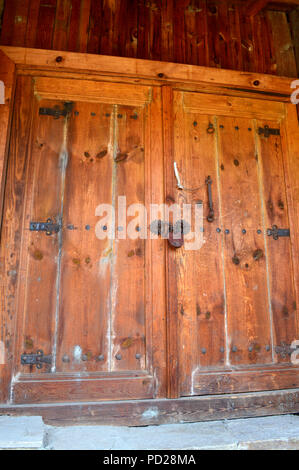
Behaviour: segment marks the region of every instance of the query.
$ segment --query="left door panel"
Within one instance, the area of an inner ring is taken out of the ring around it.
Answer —
[[[163,175],[160,90],[155,87],[42,77],[18,76],[5,195],[1,250],[4,278],[4,305],[5,317],[2,339],[7,346],[7,360],[13,364],[13,375],[3,383],[7,397],[12,403],[24,403],[151,398],[165,394],[165,314],[164,245],[162,240],[150,240],[145,214],[149,213],[149,204],[163,202]],[[8,318],[13,325],[9,329],[4,326]],[[153,265],[156,276],[151,275]],[[160,296],[152,295],[159,290]]]

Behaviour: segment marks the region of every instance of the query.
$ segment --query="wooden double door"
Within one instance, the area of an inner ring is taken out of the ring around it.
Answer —
[[[298,369],[291,359],[292,342],[298,338],[298,315],[296,307],[297,271],[294,240],[298,235],[287,188],[288,137],[285,128],[288,105],[280,102],[175,90],[169,87],[39,76],[19,75],[17,81],[6,183],[1,245],[4,292],[3,298],[1,339],[6,347],[5,365],[2,369],[2,402],[23,403],[138,399],[291,388],[299,385]],[[162,236],[151,237],[151,205],[171,204],[201,204],[203,210],[202,247],[189,250],[187,236],[182,247],[174,249]],[[212,204],[214,212],[213,221],[206,221]],[[178,189],[174,169],[174,162],[182,188]],[[294,112],[288,120],[297,129]]]

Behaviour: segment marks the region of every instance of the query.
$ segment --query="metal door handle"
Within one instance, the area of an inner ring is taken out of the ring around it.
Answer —
[[[207,221],[209,222],[213,222],[214,220],[214,212],[212,196],[212,192],[211,188],[212,180],[210,176],[209,175],[206,179],[205,183],[207,184],[208,192],[209,210],[208,216],[207,217]]]

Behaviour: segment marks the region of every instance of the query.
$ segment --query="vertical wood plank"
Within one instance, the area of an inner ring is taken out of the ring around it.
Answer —
[[[71,14],[72,4],[71,0],[57,0],[57,4],[55,22],[53,36],[53,41],[52,48],[55,50],[68,50],[68,38],[70,19]]]
[[[5,6],[3,21],[1,35],[1,43],[5,45],[18,46],[24,46],[25,42],[27,23],[29,7],[30,0],[12,0],[7,2]]]
[[[299,125],[296,108],[293,104],[288,104],[286,107],[286,117],[282,125],[282,144],[284,160],[284,166],[286,174],[286,191],[288,203],[291,239],[293,265],[295,285],[296,297],[297,325],[294,334],[298,340],[299,330],[299,246],[299,150],[298,145]]]
[[[296,300],[294,288],[293,270],[291,254],[291,243],[289,237],[280,237],[277,241],[267,235],[267,246],[269,273],[269,287],[271,299],[271,305],[273,324],[273,336],[274,348],[289,344],[295,339],[297,318],[296,313]],[[279,228],[289,228],[289,217],[287,201],[283,159],[281,141],[281,137],[273,135],[268,138],[261,136],[258,137],[258,150],[262,184],[265,204],[265,228],[268,229],[275,225]],[[257,121],[256,126],[261,127],[267,125],[271,128],[279,128],[279,123],[271,121]],[[274,350],[274,357],[276,362],[289,362],[290,358],[288,355],[284,356],[278,353]]]
[[[90,9],[89,32],[89,37],[87,47],[87,53],[99,53],[101,37],[102,27],[104,26],[102,22],[103,13],[102,6],[102,2],[97,0],[92,0],[91,3]]]
[[[173,20],[173,29],[174,45],[173,43],[174,51],[174,61],[180,63],[186,63],[185,44],[186,40],[185,35],[185,9],[187,5],[187,0],[177,0],[175,4]]]
[[[149,59],[156,60],[161,60],[161,8],[162,0],[157,0],[150,2],[149,9],[149,46],[150,54]]]
[[[163,0],[161,7],[161,60],[165,61],[174,62],[174,44],[173,25],[174,7],[175,9],[174,0]]]
[[[204,53],[206,42],[206,31],[204,17],[206,13],[205,8],[205,2],[198,0],[192,0],[189,4],[185,9],[184,13],[185,19],[185,31],[186,59],[186,63],[196,65],[205,65],[205,53]]]
[[[179,387],[178,338],[178,316],[177,293],[176,264],[175,251],[168,246],[167,248],[166,267],[167,303],[167,317],[166,321],[167,329],[167,394],[168,398],[175,398],[179,396]],[[167,86],[162,86],[163,131],[163,139],[165,182],[165,203],[169,205],[175,202],[176,198],[175,190],[176,184],[173,168],[174,156],[173,137],[173,91],[171,87]]]
[[[215,230],[221,225],[221,210],[218,179],[219,172],[217,159],[216,132],[208,133],[207,128],[211,125],[215,126],[215,116],[203,115],[195,112],[187,112],[183,106],[183,93],[175,92],[174,105],[174,112],[176,117],[174,125],[174,157],[178,167],[182,185],[187,188],[177,192],[177,202],[192,204],[193,215],[196,204],[201,205],[203,209],[202,234],[197,233],[196,237],[203,236],[200,245],[191,249],[187,238],[182,249],[176,251],[178,317],[180,388],[180,394],[184,396],[194,394],[194,377],[203,370],[213,367],[221,368],[225,366],[226,343],[225,332],[226,310],[224,289],[222,249],[222,235]],[[205,181],[209,175],[212,182],[212,193],[215,215],[215,220],[211,223],[207,222],[208,210],[208,193]],[[192,231],[195,227],[194,219],[192,220]]]
[[[90,10],[91,6],[91,0],[81,0],[80,17],[80,22],[78,36],[78,52],[86,52],[87,48],[89,33]]]
[[[69,25],[68,45],[67,50],[70,51],[75,52],[79,51],[79,38],[80,20],[81,6],[82,0],[72,0],[72,5],[70,14]]]
[[[47,49],[52,49],[54,27],[56,11],[56,6],[57,0],[46,0],[47,3],[40,3],[38,22],[35,45],[36,48]]]
[[[232,58],[233,50],[230,46],[230,35],[228,15],[228,3],[221,1],[217,3],[218,12],[217,23],[217,32],[216,36],[214,40],[217,46],[216,50],[218,50],[219,64],[221,68],[230,69],[232,68],[233,59]]]
[[[262,13],[252,18],[253,30],[253,36],[254,58],[254,72],[264,73],[266,68],[265,61],[265,57],[264,48],[265,44],[263,34]]]
[[[146,344],[145,331],[146,313],[145,294],[145,270],[149,268],[146,262],[146,253],[147,247],[144,235],[144,221],[142,212],[136,207],[128,216],[126,228],[121,224],[122,230],[116,232],[116,239],[113,244],[113,257],[111,294],[111,331],[112,341],[111,364],[112,370],[136,370],[145,369],[146,364],[145,348]],[[127,207],[136,203],[144,208],[145,200],[145,108],[131,107],[118,105],[116,111],[116,138],[115,142],[112,184],[115,190],[112,198],[116,213],[117,221],[119,213],[119,196],[125,196]],[[115,222],[117,227],[120,222]],[[127,233],[126,238],[124,229]]]
[[[128,3],[126,4],[128,15],[126,23],[124,46],[125,44],[124,55],[126,57],[132,57],[132,58],[136,57],[137,51],[137,41],[138,37],[137,20],[138,9],[137,4],[137,0],[128,0]]]
[[[114,27],[113,36],[113,55],[127,57],[137,57],[138,29],[138,0],[126,0],[118,3],[117,2],[115,14],[115,24],[120,26],[118,27]]]
[[[228,11],[229,33],[229,38],[231,53],[232,60],[231,64],[231,68],[235,70],[243,70],[243,59],[242,55],[241,34],[240,25],[239,6],[234,2],[228,2]]]
[[[297,75],[297,69],[294,50],[290,30],[289,24],[287,21],[287,17],[285,12],[273,11],[267,11],[267,17],[270,26],[273,39],[275,57],[276,73],[281,76],[296,77]],[[268,69],[266,73],[270,73]]]
[[[219,39],[217,30],[218,16],[218,4],[213,0],[207,0],[207,16],[208,34],[209,56],[209,61],[207,65],[211,67],[220,67],[221,58],[219,55]]]
[[[35,48],[37,29],[38,31],[38,20],[39,16],[40,0],[31,0],[29,9],[26,34],[25,43],[25,47]]]
[[[246,16],[245,11],[244,13],[244,8],[239,8],[241,40],[242,54],[243,70],[250,72],[255,71],[255,64],[254,60],[255,52],[253,40],[253,18]]]
[[[57,348],[57,370],[65,372],[109,370],[109,313],[110,269],[110,241],[106,239],[102,240],[97,237],[97,223],[101,224],[96,212],[98,205],[111,203],[112,143],[112,105],[77,102],[74,107],[69,124],[67,141],[68,161],[66,172],[65,192],[63,196],[63,218],[64,228],[62,241],[61,276],[60,282]],[[64,361],[67,356],[70,361]]]
[[[31,354],[40,349],[47,355],[53,353],[56,314],[57,284],[57,272],[59,268],[60,260],[59,245],[60,233],[48,236],[43,232],[29,231],[29,225],[31,221],[47,221],[49,217],[55,223],[61,223],[61,187],[63,183],[60,178],[64,125],[64,119],[54,119],[50,116],[39,116],[39,107],[53,107],[59,103],[51,101],[45,101],[39,102],[35,100],[33,113],[32,140],[28,154],[28,168],[24,201],[24,218],[20,243],[21,251],[19,271],[18,304],[17,316],[18,320],[16,329],[18,336],[15,361],[16,370],[25,373],[32,373],[32,368],[20,365],[20,357],[22,353]],[[42,373],[51,371],[51,364],[36,372]],[[43,181],[49,184],[48,191],[44,190]]]
[[[113,54],[113,48],[114,28],[119,27],[115,23],[115,14],[117,7],[118,2],[115,0],[103,0],[102,13],[102,21],[103,27],[101,33],[100,54],[111,55]]]
[[[292,11],[289,15],[290,22],[291,28],[291,36],[293,40],[294,47],[295,53],[295,57],[297,69],[297,75],[299,75],[299,8],[297,8]]]
[[[255,156],[255,141],[252,120],[239,118],[219,117],[219,156],[221,163],[222,230],[224,234],[224,253],[226,284],[227,314],[228,323],[227,330],[229,341],[228,347],[229,363],[233,365],[242,364],[260,364],[272,362],[270,318],[266,268],[266,255],[263,234],[258,234],[257,230],[263,230],[257,163]],[[243,197],[250,193],[250,198]]]
[[[10,154],[10,163],[7,174],[3,215],[0,251],[1,269],[1,285],[0,334],[0,340],[5,346],[4,364],[0,365],[2,384],[0,388],[0,402],[6,402],[9,398],[9,392],[14,355],[16,315],[16,291],[19,272],[19,254],[23,209],[23,204],[27,163],[27,152],[30,144],[31,132],[32,92],[32,81],[30,77],[23,77],[18,79],[15,100],[15,111],[12,124]]]
[[[1,131],[0,138],[0,215],[2,212],[3,197],[5,182],[5,177],[7,158],[6,158],[8,149],[10,132],[10,125],[13,107],[13,102],[15,82],[15,64],[0,50],[0,61],[1,65],[0,72],[0,79],[4,84],[5,89],[4,94],[5,103],[0,105],[0,127]]]
[[[151,322],[147,321],[146,338],[147,357],[150,358],[154,372],[156,381],[155,392],[155,397],[165,397],[167,388],[167,378],[166,374],[167,366],[166,342],[167,333],[166,328],[167,298],[165,273],[166,253],[166,242],[160,237],[157,239],[147,241],[147,251],[148,257],[146,260],[151,267],[145,271],[146,281],[146,318],[151,317]],[[152,92],[152,101],[150,105],[149,112],[146,117],[146,147],[145,157],[146,161],[145,170],[145,195],[146,207],[148,208],[150,204],[161,204],[164,200],[164,173],[162,119],[162,95],[160,87],[153,87]],[[155,294],[159,291],[159,295]]]

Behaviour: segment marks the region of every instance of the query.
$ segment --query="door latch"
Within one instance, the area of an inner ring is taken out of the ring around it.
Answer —
[[[273,224],[272,229],[267,229],[267,235],[271,237],[272,235],[274,240],[278,240],[279,237],[289,237],[290,235],[290,229],[279,229],[275,224],[274,226]]]
[[[291,356],[292,353],[297,349],[296,347],[292,347],[292,345],[287,344],[284,342],[282,342],[281,345],[276,346],[275,349],[276,354],[280,355],[282,358],[286,358],[287,356]]]
[[[44,352],[41,350],[36,350],[38,351],[34,354],[25,354],[21,355],[21,364],[24,365],[36,365],[37,369],[41,369],[42,368],[44,363],[47,364],[51,364],[52,362],[52,356],[50,355],[44,355]]]
[[[52,116],[55,118],[53,119],[58,119],[62,116],[63,117],[65,117],[72,111],[73,107],[73,102],[64,102],[62,110],[58,105],[51,108],[42,108],[44,107],[39,108],[39,115],[43,115]]]
[[[52,235],[52,233],[58,233],[61,228],[61,225],[53,222],[52,219],[48,218],[46,222],[35,222],[31,221],[30,224],[30,231],[38,231],[38,232],[42,231],[46,232],[46,235]]]
[[[258,130],[258,135],[265,135],[263,136],[267,138],[271,135],[280,135],[280,129],[271,128],[267,125],[265,125],[264,128],[259,127]]]
[[[158,235],[162,235],[164,238],[168,238],[168,241],[172,247],[179,248],[184,244],[184,234],[189,233],[190,229],[190,225],[186,221],[182,220],[176,221],[174,225],[168,222],[165,222],[161,220],[156,220],[151,223],[150,228],[151,232]]]
[[[208,192],[209,208],[209,212],[207,217],[207,221],[209,222],[213,222],[214,220],[214,212],[212,196],[212,192],[211,188],[212,180],[210,176],[209,175],[206,179],[205,183],[207,184]]]

